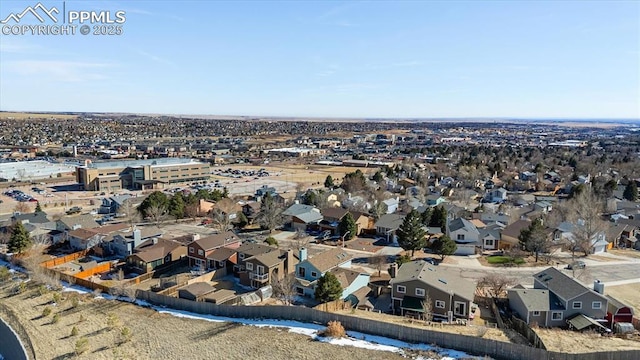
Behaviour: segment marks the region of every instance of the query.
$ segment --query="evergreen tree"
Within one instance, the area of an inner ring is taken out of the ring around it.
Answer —
[[[327,188],[332,189],[335,185],[333,179],[331,175],[327,175],[326,180],[325,178],[324,186]]]
[[[636,182],[633,180],[629,180],[629,182],[624,191],[623,194],[624,199],[631,201],[636,201],[638,198],[638,191]]]
[[[247,218],[242,211],[238,211],[236,217],[235,225],[239,228],[241,229],[245,227],[248,223],[248,219]]]
[[[323,303],[340,299],[343,291],[342,287],[339,281],[333,273],[327,272],[318,281],[317,286],[315,290],[315,299]]]
[[[169,205],[169,200],[166,194],[159,191],[155,191],[145,198],[138,208],[139,212],[144,216],[148,215],[147,212],[150,208],[162,208],[167,209]]]
[[[372,180],[377,181],[375,182],[380,183],[382,182],[384,178],[381,171],[379,169],[373,176]]]
[[[411,256],[413,256],[415,251],[424,248],[426,244],[426,239],[425,237],[426,233],[423,227],[421,215],[414,209],[408,214],[403,221],[403,223],[399,228],[397,232],[399,245],[405,250],[411,250]]]
[[[42,209],[39,202],[37,202],[36,207],[34,212],[37,213],[42,212]]]
[[[445,208],[441,206],[438,206],[433,209],[433,213],[430,220],[429,226],[432,227],[439,227],[442,229],[443,233],[446,233],[446,226],[447,212]]]
[[[338,230],[341,237],[345,235],[344,240],[349,240],[356,236],[357,230],[357,226],[353,217],[351,213],[347,212],[345,216],[344,215],[338,226]]]
[[[440,255],[441,259],[444,260],[446,256],[453,255],[457,249],[456,243],[447,235],[444,235],[439,238],[435,240],[432,245],[432,249],[436,254]]]
[[[539,253],[548,251],[550,246],[550,240],[541,219],[536,219],[526,228],[521,230],[519,237],[519,241],[523,249],[524,249],[535,254],[535,261],[538,262]]]
[[[9,240],[8,247],[8,251],[12,253],[21,253],[28,249],[31,244],[31,241],[28,233],[21,222],[19,220],[15,225]]]
[[[421,219],[422,223],[426,226],[429,226],[431,219],[433,215],[433,210],[431,207],[427,207],[424,212],[421,213]]]
[[[177,219],[181,219],[184,218],[185,208],[185,203],[183,193],[179,192],[174,195],[169,202],[169,206],[168,209],[170,214]]]

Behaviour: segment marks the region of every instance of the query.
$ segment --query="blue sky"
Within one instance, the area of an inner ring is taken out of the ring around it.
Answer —
[[[411,117],[640,118],[640,2],[588,1],[348,2],[184,1],[66,1],[66,9],[127,12],[122,36],[84,36],[0,35],[0,109],[28,111],[81,111],[237,115],[340,117]],[[37,1],[1,1],[0,18],[34,5]],[[62,1],[42,0],[44,6],[62,8]]]

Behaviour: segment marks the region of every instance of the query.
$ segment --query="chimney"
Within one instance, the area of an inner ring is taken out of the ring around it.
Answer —
[[[154,237],[152,240],[152,241],[154,245],[158,243],[158,238]]]
[[[296,199],[295,201],[294,199],[294,204],[299,204],[300,203],[298,199]]]
[[[286,251],[285,258],[285,264],[284,271],[285,269],[285,274],[289,274],[295,270],[295,263],[294,250],[290,249]]]
[[[299,249],[299,262],[303,262],[303,261],[307,260],[307,249],[303,247]]]
[[[139,243],[141,240],[141,233],[140,229],[137,229],[137,228],[133,230],[133,235],[134,243]]]
[[[395,278],[397,274],[398,266],[398,264],[396,263],[391,263],[388,270],[391,278]]]
[[[196,241],[200,239],[200,234],[192,234],[192,241]]]
[[[604,295],[604,282],[603,284],[600,280],[596,279],[595,281],[594,279],[594,291],[602,295]]]

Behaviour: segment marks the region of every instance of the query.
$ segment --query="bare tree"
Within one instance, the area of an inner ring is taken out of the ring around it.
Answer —
[[[167,219],[167,209],[166,207],[162,205],[158,205],[154,204],[148,208],[147,209],[145,213],[147,216],[151,221],[153,223],[158,227],[160,227],[160,225],[163,221]]]
[[[284,223],[284,217],[282,214],[283,209],[271,198],[272,197],[268,195],[263,198],[261,206],[259,211],[256,217],[256,221],[262,228],[267,229],[271,232],[274,229],[280,226]]]
[[[117,212],[118,215],[125,218],[130,227],[133,228],[133,226],[141,220],[141,217],[139,212],[131,199],[126,199],[118,209]]]
[[[387,263],[387,257],[383,255],[376,255],[378,256],[373,256],[368,259],[369,264],[373,266],[378,272],[378,277],[382,276],[381,275],[381,271],[386,267]]]
[[[276,275],[272,273],[271,279],[271,283],[273,291],[274,296],[278,299],[282,301],[286,305],[292,305],[296,294],[296,288],[295,290],[296,280],[294,274],[290,273],[279,279],[278,279]]]
[[[595,195],[591,189],[587,187],[583,192],[570,201],[569,218],[573,226],[571,244],[572,257],[575,257],[575,251],[582,251],[586,257],[590,254],[594,243],[600,239],[604,239],[604,231],[606,228],[606,223],[600,218],[604,208],[603,202]]]
[[[59,288],[60,284],[59,274],[49,272],[49,270],[42,266],[41,263],[48,258],[44,255],[50,245],[50,240],[49,235],[38,235],[31,238],[31,245],[25,256],[21,259],[24,266],[27,270],[31,278],[36,282],[48,285],[54,288]]]
[[[110,290],[111,295],[116,296],[120,296],[124,297],[128,300],[131,301],[135,300],[136,290],[132,288],[128,281],[126,279],[123,269],[119,269],[117,273],[114,275],[113,279],[116,283],[115,286],[111,287]]]
[[[232,224],[233,216],[235,216],[236,201],[232,199],[228,198],[224,198],[216,203],[216,207],[212,209],[210,213],[211,215],[213,225],[221,231],[226,231],[230,228]]]
[[[24,213],[28,213],[31,211],[29,205],[25,202],[18,202],[15,206],[13,210],[15,211],[13,212],[18,212],[22,214]]]
[[[198,214],[198,205],[196,204],[186,204],[185,207],[184,213],[185,217],[192,218],[194,221]]]
[[[421,302],[421,306],[423,311],[422,318],[425,322],[429,322],[432,321],[433,317],[433,302],[428,291],[425,293],[425,297]]]
[[[495,299],[503,297],[506,295],[506,290],[516,284],[516,281],[512,278],[510,278],[500,274],[489,274],[479,280],[478,284],[478,288],[483,289],[491,298]]]
[[[18,169],[16,175],[17,173],[18,179],[19,181],[23,181],[26,176],[27,172],[26,169],[22,168],[20,169]]]
[[[310,238],[308,234],[303,230],[297,230],[292,243],[292,248],[298,251],[303,248],[307,247]]]

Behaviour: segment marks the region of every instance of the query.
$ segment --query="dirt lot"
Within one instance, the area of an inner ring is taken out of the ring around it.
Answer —
[[[77,358],[82,359],[281,359],[397,359],[403,359],[399,355],[387,352],[332,345],[314,341],[305,335],[294,334],[282,329],[261,328],[230,323],[216,323],[199,320],[179,318],[125,303],[105,300],[94,300],[91,295],[77,295],[63,292],[65,299],[55,306],[49,305],[54,311],[48,316],[42,317],[43,310],[52,299],[52,294],[39,295],[35,288],[19,295],[8,297],[6,285],[0,291],[0,304],[7,307],[17,315],[30,336],[38,359],[57,359],[76,358],[73,353],[76,341],[82,337],[88,338],[89,350]],[[129,342],[124,342],[121,332],[124,327],[130,328],[132,336]],[[117,314],[116,325],[108,326],[108,314]],[[72,296],[79,296],[80,302],[76,308],[72,307]],[[74,325],[79,331],[78,336],[70,336]],[[52,323],[54,314],[59,314],[58,323]]]
[[[594,352],[608,350],[635,350],[640,349],[640,338],[636,336],[636,340],[629,340],[612,337],[603,337],[596,333],[582,333],[571,331],[555,329],[536,329],[537,333],[543,341],[548,350],[553,351],[557,351],[571,353],[579,353]]]
[[[75,119],[79,116],[75,115],[57,114],[32,113],[8,112],[0,112],[0,119],[5,120],[7,119],[12,120],[39,119]]]
[[[636,258],[640,259],[640,251],[631,249],[624,249],[626,250],[618,249],[611,249],[606,251],[608,252],[608,253],[616,255],[628,257],[632,258]]]
[[[630,306],[634,307],[635,314],[640,314],[640,283],[632,283],[634,284],[629,284],[605,287],[605,294],[610,295],[624,303]]]

